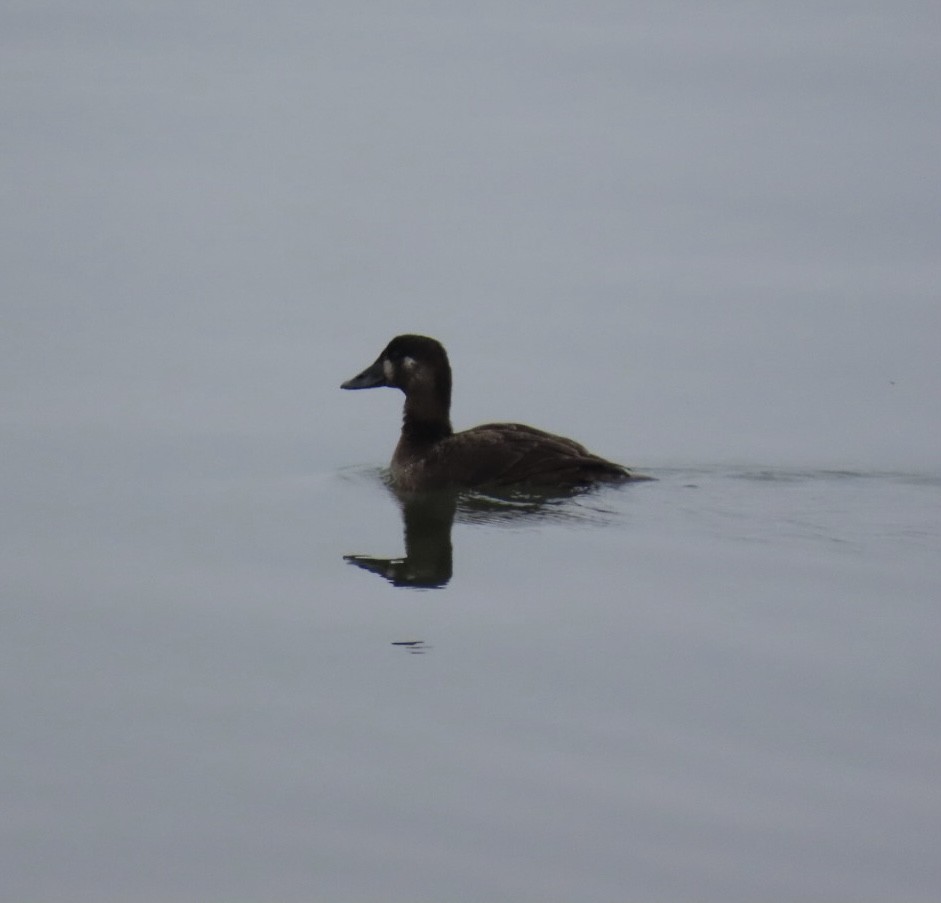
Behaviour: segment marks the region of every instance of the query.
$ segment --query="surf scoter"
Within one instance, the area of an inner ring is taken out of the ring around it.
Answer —
[[[408,491],[452,486],[464,488],[526,484],[548,487],[578,487],[599,483],[649,479],[594,454],[575,441],[518,423],[488,423],[455,434],[449,418],[451,398],[451,370],[445,348],[435,339],[417,335],[400,335],[391,341],[372,365],[340,386],[344,389],[363,389],[387,386],[401,389],[405,395],[402,432],[391,462],[391,479],[397,488]]]

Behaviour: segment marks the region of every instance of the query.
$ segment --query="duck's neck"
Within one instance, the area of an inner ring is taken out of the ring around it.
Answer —
[[[449,417],[450,393],[442,391],[439,387],[430,386],[415,388],[406,395],[403,414],[402,439],[410,443],[419,444],[430,444],[454,434]]]

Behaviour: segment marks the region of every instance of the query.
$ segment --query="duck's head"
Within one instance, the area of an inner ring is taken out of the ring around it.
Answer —
[[[451,390],[451,370],[445,349],[437,340],[423,336],[407,334],[398,336],[390,342],[372,365],[354,377],[341,384],[341,388],[354,390],[378,387],[393,387],[401,389],[406,395],[431,393],[449,405]]]

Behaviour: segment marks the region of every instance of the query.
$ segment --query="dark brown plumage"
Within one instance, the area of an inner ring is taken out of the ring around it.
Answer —
[[[405,394],[402,434],[390,464],[394,485],[406,491],[450,486],[475,487],[527,484],[567,487],[644,478],[619,465],[593,454],[578,442],[517,423],[489,423],[454,434],[450,421],[451,371],[445,348],[433,338],[403,334],[393,339],[369,368],[340,386],[345,389],[361,389],[385,386],[400,388]]]

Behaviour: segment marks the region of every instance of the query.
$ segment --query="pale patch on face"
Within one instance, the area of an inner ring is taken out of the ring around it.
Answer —
[[[411,356],[404,356],[397,361],[387,358],[383,360],[383,371],[388,383],[399,387],[408,392],[414,392],[430,386],[434,377],[424,362]]]
[[[399,379],[413,387],[421,380],[423,373],[423,369],[417,360],[410,356],[403,356],[397,365],[391,365],[396,372]],[[392,382],[392,376],[388,377]]]

